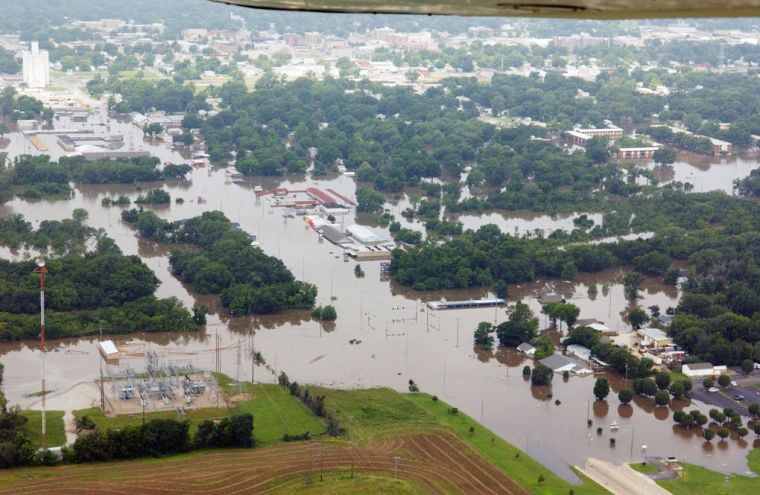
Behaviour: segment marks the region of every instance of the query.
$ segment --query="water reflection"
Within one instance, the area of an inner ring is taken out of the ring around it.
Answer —
[[[620,404],[617,409],[618,416],[622,418],[631,418],[633,415],[633,411],[634,411],[633,407],[629,404]]]
[[[609,411],[609,405],[607,401],[603,400],[595,400],[592,404],[593,415],[598,418],[604,418],[608,415]]]

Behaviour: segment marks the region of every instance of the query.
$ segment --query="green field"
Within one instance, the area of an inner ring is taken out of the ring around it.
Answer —
[[[720,494],[733,495],[755,495],[760,493],[760,478],[754,478],[738,475],[726,475],[691,464],[685,464],[685,469],[683,473],[679,473],[679,477],[671,480],[657,482],[658,484],[675,495],[687,495],[704,494],[716,495]],[[760,449],[752,449],[748,456],[749,468],[756,473],[760,473]]]

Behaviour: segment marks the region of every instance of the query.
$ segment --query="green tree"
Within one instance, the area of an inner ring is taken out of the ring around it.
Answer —
[[[628,320],[634,330],[640,329],[649,319],[649,318],[645,311],[641,308],[636,307],[628,313]]]
[[[669,404],[670,400],[670,396],[668,392],[666,391],[661,391],[663,390],[657,392],[654,396],[655,404],[657,406],[665,406]]]
[[[682,427],[689,428],[694,425],[695,421],[695,419],[692,415],[688,414],[683,414],[681,417],[679,422]]]
[[[538,327],[538,320],[533,314],[528,305],[519,301],[514,305],[510,306],[507,312],[509,319],[497,326],[497,336],[501,346],[515,347],[523,342],[528,342],[535,337]]]
[[[337,313],[334,307],[330,305],[328,305],[321,308],[319,312],[319,319],[322,321],[335,321],[337,318]]]
[[[663,166],[670,165],[674,163],[676,159],[676,152],[672,148],[664,147],[656,150],[653,154],[653,160],[655,164]]]
[[[655,376],[655,383],[659,390],[663,390],[667,389],[670,384],[671,380],[669,373],[665,372],[658,372]]]
[[[754,364],[752,360],[750,359],[743,359],[741,363],[741,367],[742,371],[746,374],[749,374],[754,368]]]
[[[622,388],[618,394],[618,398],[620,402],[624,405],[626,405],[630,403],[634,396],[633,392],[629,389],[625,388]]]
[[[731,381],[729,376],[725,374],[721,374],[718,378],[718,384],[723,387],[727,387],[730,383],[730,381]]]
[[[685,391],[682,383],[680,382],[674,382],[669,388],[670,393],[675,400],[682,400],[684,396]]]
[[[594,395],[597,400],[602,400],[608,396],[610,389],[609,384],[606,378],[602,377],[596,380],[593,390]]]
[[[577,274],[577,269],[575,265],[572,261],[568,261],[568,262],[564,264],[562,269],[561,276],[562,281],[573,281]]]
[[[630,300],[635,300],[638,296],[638,291],[641,284],[644,280],[644,277],[641,273],[633,271],[626,274],[623,278],[623,283],[625,291],[626,298]]]
[[[592,138],[587,141],[585,156],[595,164],[603,164],[607,162],[611,156],[608,148],[609,144],[609,137],[597,136]]]
[[[709,378],[704,378],[702,383],[704,389],[708,389],[714,387],[714,383],[713,379]]]
[[[474,333],[474,344],[482,347],[488,349],[492,347],[494,340],[493,333],[495,329],[493,325],[489,322],[480,322],[477,328]]]
[[[717,432],[717,434],[721,439],[721,441],[725,441],[725,440],[730,434],[729,430],[727,428],[723,427],[724,428],[720,428]]]
[[[362,188],[357,191],[357,211],[360,212],[375,213],[382,212],[385,201],[384,196],[380,193],[368,188]]]
[[[553,377],[553,373],[552,369],[546,366],[540,364],[532,369],[531,376],[531,381],[532,385],[537,386],[545,386],[550,385]]]

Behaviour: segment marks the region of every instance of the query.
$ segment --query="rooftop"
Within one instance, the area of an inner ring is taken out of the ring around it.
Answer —
[[[688,363],[684,364],[684,366],[688,366],[690,370],[703,370],[708,369],[712,370],[714,366],[710,363],[704,362],[700,362],[702,363]]]
[[[644,328],[638,330],[638,333],[650,339],[655,341],[659,341],[669,339],[666,333],[659,329],[653,328]]]

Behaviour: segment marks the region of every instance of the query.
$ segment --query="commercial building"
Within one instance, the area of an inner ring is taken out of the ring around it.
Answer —
[[[640,345],[644,347],[652,346],[654,349],[658,349],[673,344],[673,339],[667,336],[666,333],[659,329],[653,328],[645,328],[637,330],[637,333],[641,339]]]
[[[650,147],[640,147],[622,148],[618,148],[618,150],[615,154],[615,158],[620,159],[643,159],[652,158],[655,151],[660,148],[656,146],[652,146]]]
[[[565,135],[569,137],[575,145],[585,147],[590,139],[594,137],[608,137],[611,141],[623,137],[623,129],[613,125],[602,128],[582,128],[566,131]]]
[[[32,42],[30,50],[23,52],[23,82],[30,88],[45,88],[50,82],[49,55],[46,50],[40,50],[37,42]]]
[[[724,365],[718,366],[714,366],[710,363],[703,362],[701,363],[690,363],[682,365],[681,372],[686,376],[691,378],[696,377],[706,377],[717,376],[726,372],[728,368]]]
[[[383,243],[391,240],[386,236],[382,235],[370,228],[356,224],[347,227],[346,231],[358,242],[365,245],[374,245]]]

